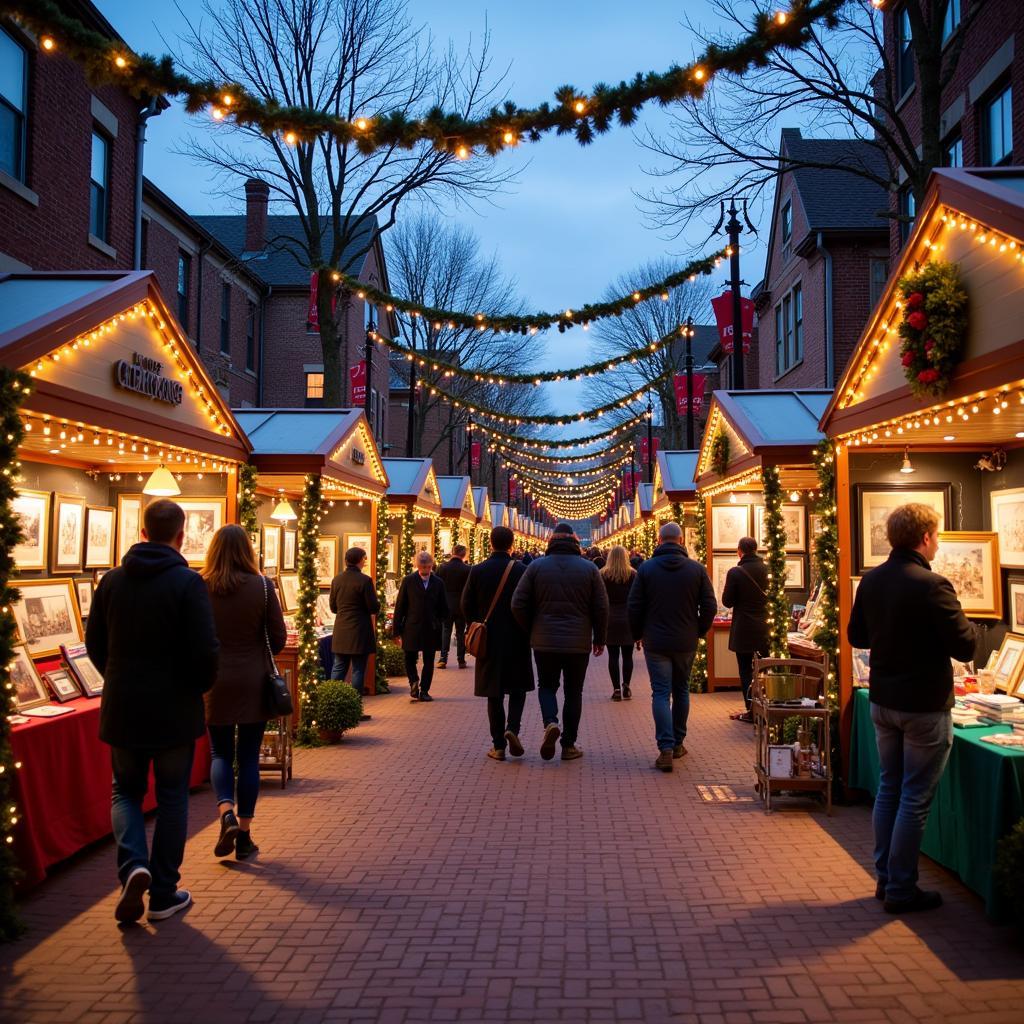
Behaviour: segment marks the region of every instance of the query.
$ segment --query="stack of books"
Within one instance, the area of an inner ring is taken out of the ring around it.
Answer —
[[[968,707],[978,710],[983,724],[1014,724],[1018,722],[1024,723],[1024,705],[1015,697],[1005,694],[984,694],[976,693],[967,695],[962,699]]]
[[[962,728],[980,727],[984,724],[981,720],[981,711],[973,706],[968,706],[962,699],[958,699],[955,704],[951,714],[953,724]]]

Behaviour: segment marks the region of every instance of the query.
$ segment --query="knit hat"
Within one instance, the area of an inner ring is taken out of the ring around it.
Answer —
[[[563,534],[574,535],[574,529],[568,522],[561,522],[556,525],[553,531],[554,534]]]

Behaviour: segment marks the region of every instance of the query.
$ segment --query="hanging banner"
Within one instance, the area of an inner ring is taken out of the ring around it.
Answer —
[[[678,415],[685,415],[687,411],[687,378],[685,373],[674,375],[673,381],[676,400],[677,411]],[[704,374],[694,373],[692,377],[693,405],[694,412],[698,413],[702,410],[705,392],[706,378]]]
[[[475,469],[480,467],[481,453],[481,442],[471,442],[471,466]]]
[[[317,303],[318,295],[318,284],[319,276],[317,271],[311,272],[310,285],[310,293],[306,325],[307,331],[312,332],[319,333],[320,329],[319,322],[319,316]],[[336,312],[337,300],[336,292],[332,297],[332,314]]]
[[[362,360],[357,364],[351,367],[349,371],[350,379],[350,407],[364,407],[366,397],[366,361]]]
[[[622,478],[621,489],[622,495],[627,498],[633,497],[633,477],[632,472],[627,470],[623,472]]]
[[[508,499],[510,503],[516,501],[518,498],[518,480],[514,479],[509,479],[508,484]]]
[[[650,461],[648,449],[648,438],[642,437],[640,441],[640,463],[646,466]],[[655,457],[659,449],[660,439],[654,436],[653,441],[653,453]],[[638,480],[642,476],[638,474]]]
[[[724,353],[729,354],[733,353],[733,321],[732,292],[727,290],[720,296],[711,300],[716,319],[721,347]],[[749,353],[752,334],[755,308],[753,300],[741,296],[740,301],[743,341],[743,354]]]

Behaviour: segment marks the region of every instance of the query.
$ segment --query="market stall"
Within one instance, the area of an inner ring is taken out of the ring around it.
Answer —
[[[651,557],[656,546],[657,526],[653,513],[654,483],[641,483],[637,485],[633,508],[633,518],[637,547],[645,557]]]
[[[489,535],[492,528],[491,510],[489,495],[485,486],[471,487],[476,521],[476,526],[472,535],[472,543],[470,547],[470,558],[473,563],[478,562],[489,556],[490,550]]]
[[[389,518],[388,532],[392,548],[399,553],[393,569],[390,565],[388,577],[396,583],[413,569],[414,555],[421,550],[429,551],[437,561],[444,553],[437,550],[439,522],[442,512],[438,483],[431,458],[390,458],[382,460],[390,483],[388,488]]]
[[[19,712],[13,721],[10,745],[19,763],[15,796],[21,816],[14,839],[27,883],[39,882],[50,866],[110,833],[111,772],[108,748],[98,740],[99,699],[104,682],[83,649],[84,629],[96,583],[141,537],[143,509],[156,497],[171,496],[186,510],[184,557],[201,569],[212,536],[223,524],[236,521],[238,466],[249,458],[249,444],[166,305],[151,273],[90,273],[15,273],[0,278],[0,352],[4,366],[21,368],[33,378],[21,415],[25,431],[15,508],[25,539],[12,551],[21,598],[11,607],[19,642],[10,670]],[[198,742],[191,780],[196,784],[208,776],[209,748],[205,738]]]
[[[439,558],[450,555],[455,545],[460,543],[466,545],[467,549],[471,548],[472,532],[476,526],[477,520],[471,478],[467,476],[437,476],[437,482],[441,508],[441,518],[438,532],[440,544]]]
[[[699,451],[667,451],[659,450],[656,454],[656,461],[653,485],[652,504],[653,515],[659,527],[666,522],[675,521],[684,529],[684,541],[689,553],[693,556],[696,533],[696,511],[697,489],[694,477]]]

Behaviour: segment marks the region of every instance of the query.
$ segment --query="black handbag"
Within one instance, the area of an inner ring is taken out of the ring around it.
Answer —
[[[269,580],[263,577],[264,587],[264,631],[266,647],[271,669],[265,676],[264,689],[264,701],[269,718],[288,717],[294,713],[292,695],[287,682],[278,671],[269,639],[269,633],[267,624]]]

